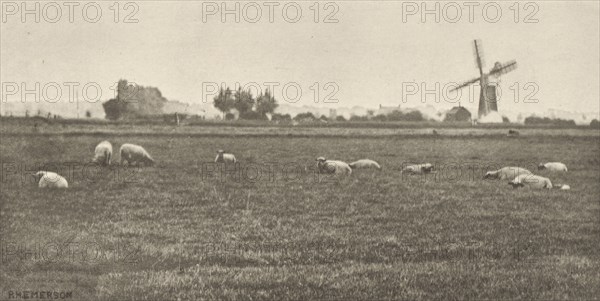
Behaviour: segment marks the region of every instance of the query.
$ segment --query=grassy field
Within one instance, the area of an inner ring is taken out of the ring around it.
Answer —
[[[386,133],[356,139],[342,131],[328,138],[329,129],[314,130],[307,138],[265,128],[266,137],[181,135],[130,135],[99,132],[7,134],[0,136],[0,159],[3,167],[0,206],[2,300],[17,291],[48,291],[71,292],[73,299],[148,300],[225,299],[256,300],[494,299],[560,300],[597,299],[600,294],[600,147],[597,131],[571,129],[577,134],[559,132],[510,138],[499,135],[401,136]],[[513,189],[504,181],[482,181],[484,171],[506,166],[523,166],[533,171],[539,162],[562,161],[568,165],[569,173],[538,172],[556,183],[570,184],[571,191]],[[116,165],[102,170],[87,165],[97,142],[109,138],[115,149],[127,142],[143,145],[158,162],[154,167],[127,168]],[[348,161],[363,158],[376,159],[384,168],[380,171],[359,170],[345,180],[314,175],[314,159],[319,156]],[[68,177],[70,189],[61,191],[39,191],[27,173],[45,166]],[[237,172],[222,173],[212,162],[217,148],[234,152],[240,161]],[[401,176],[399,170],[408,162],[431,162],[440,168],[436,176]]]
[[[162,120],[156,120],[122,121],[114,122],[96,119],[76,119],[56,120],[39,117],[32,118],[0,117],[0,134],[7,135],[26,135],[55,134],[74,135],[87,134],[121,136],[127,136],[143,134],[152,135],[219,136],[241,135],[245,136],[278,137],[282,135],[311,137],[318,136],[324,137],[339,136],[367,137],[372,136],[413,136],[432,135],[434,129],[442,136],[506,136],[509,129],[518,130],[522,136],[546,136],[550,135],[559,136],[600,136],[600,129],[584,125],[568,127],[560,127],[545,125],[528,125],[508,123],[498,124],[481,124],[474,126],[465,122],[450,123],[440,122],[332,122],[325,123],[317,122],[301,123],[297,125],[285,124],[277,124],[269,122],[240,120],[230,121],[203,121],[195,123],[185,123],[180,126],[172,124],[167,124]]]

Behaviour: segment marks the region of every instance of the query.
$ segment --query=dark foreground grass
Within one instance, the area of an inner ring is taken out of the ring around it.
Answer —
[[[11,291],[72,291],[74,299],[147,300],[204,299],[288,299],[292,300],[457,299],[592,299],[600,297],[600,186],[600,150],[597,138],[534,137],[508,138],[492,137],[373,139],[320,138],[271,138],[101,137],[112,141],[115,151],[125,141],[144,145],[158,162],[154,167],[97,169],[82,165],[89,160],[99,137],[86,135],[23,137],[13,135],[1,137],[0,154],[3,167],[1,193],[1,299],[7,299]],[[521,166],[533,169],[540,161],[564,161],[569,167],[569,173],[539,172],[556,183],[570,184],[572,191],[513,190],[503,181],[482,181],[483,171],[504,166]],[[369,157],[382,163],[382,171],[356,171],[348,180],[317,177],[311,170],[318,155],[347,161]],[[69,179],[70,189],[62,191],[39,191],[30,178],[21,175],[48,162],[47,169],[58,170]],[[241,174],[221,174],[220,167],[211,164],[218,148],[236,153]],[[441,168],[436,176],[402,177],[398,171],[408,162],[432,162]]]

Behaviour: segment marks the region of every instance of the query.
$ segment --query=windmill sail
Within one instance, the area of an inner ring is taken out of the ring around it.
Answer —
[[[480,76],[484,75],[483,74],[483,68],[484,64],[483,55],[483,51],[480,40],[474,40],[474,53],[476,66],[480,72]]]
[[[453,91],[458,90],[472,84],[477,82],[481,80],[480,79],[479,76],[478,78],[475,78],[463,83],[462,83],[455,87],[450,90],[450,92]]]
[[[510,61],[505,63],[497,63],[494,67],[490,72],[489,75],[497,76],[505,74],[516,69],[517,67],[517,63],[514,59]]]

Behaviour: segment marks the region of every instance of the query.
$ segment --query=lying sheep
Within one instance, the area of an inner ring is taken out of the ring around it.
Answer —
[[[567,171],[567,168],[565,164],[558,162],[550,162],[548,163],[540,163],[538,167],[538,170],[541,170],[546,169],[552,171]]]
[[[347,164],[353,169],[363,169],[372,168],[381,169],[380,165],[375,161],[368,159],[363,159]]]
[[[501,179],[499,180],[513,179],[518,176],[524,174],[533,174],[528,170],[523,168],[517,167],[504,167],[500,169],[495,171],[489,171],[485,174],[483,178],[486,179]]]
[[[68,183],[65,178],[53,172],[43,171],[39,171],[33,175],[38,183],[38,188],[68,188]]]
[[[96,146],[95,151],[95,155],[93,159],[92,158],[92,162],[107,166],[111,164],[111,162],[112,152],[113,152],[111,143],[108,141],[102,141]]]
[[[553,188],[557,188],[563,190],[570,190],[570,186],[566,184],[557,184],[553,185]]]
[[[143,163],[146,165],[154,165],[155,161],[143,147],[138,145],[130,144],[123,144],[120,148],[120,162],[122,166],[126,161],[130,165],[139,163]]]
[[[532,188],[541,189],[543,188],[548,189],[552,189],[553,187],[551,181],[547,178],[531,174],[522,174],[507,183],[515,188],[527,186]]]
[[[410,165],[403,168],[401,172],[402,174],[406,173],[411,174],[424,174],[431,173],[434,167],[433,165],[429,163],[424,163],[426,164],[420,164]]]
[[[318,172],[321,174],[347,175],[352,175],[352,168],[346,163],[341,161],[333,160],[327,160],[323,157],[319,157],[315,160],[318,162],[317,165]]]
[[[515,130],[511,130],[513,129],[509,130],[507,136],[511,137],[512,136],[518,136],[520,135],[519,131]]]
[[[222,150],[218,150],[217,153],[217,155],[215,159],[215,163],[235,163],[237,162],[235,157],[233,154],[229,153],[224,153],[224,151]]]

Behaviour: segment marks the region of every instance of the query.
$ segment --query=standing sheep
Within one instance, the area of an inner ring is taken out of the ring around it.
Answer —
[[[375,161],[368,159],[363,159],[347,164],[353,169],[363,169],[372,168],[381,169],[380,165]]]
[[[38,188],[68,188],[68,183],[65,178],[53,172],[43,171],[39,171],[33,175],[38,183]]]
[[[215,159],[215,163],[235,163],[237,162],[235,156],[232,154],[228,153],[224,153],[224,151],[222,150],[218,150],[217,153],[217,155]]]
[[[515,188],[527,186],[532,188],[541,189],[545,188],[546,189],[552,189],[553,187],[551,181],[547,178],[531,174],[522,174],[518,176],[513,180],[507,183]]]
[[[123,144],[120,148],[120,162],[122,166],[126,161],[129,165],[136,163],[143,163],[150,166],[154,165],[155,161],[143,147],[138,145],[130,144]]]
[[[318,172],[321,174],[347,175],[351,175],[352,171],[351,167],[346,163],[341,161],[333,160],[327,160],[323,157],[319,157],[315,160],[318,162],[317,165]]]
[[[486,179],[501,179],[499,180],[513,179],[518,176],[524,174],[532,174],[529,170],[519,167],[504,167],[500,169],[495,171],[489,171],[485,174],[483,178]]]
[[[111,164],[111,159],[113,150],[112,147],[111,143],[108,141],[102,141],[96,146],[95,151],[95,155],[93,159],[92,158],[92,162],[107,166]]]
[[[552,171],[568,171],[566,166],[564,163],[556,162],[550,162],[548,163],[540,163],[538,167],[538,170],[542,170],[545,169]]]
[[[424,163],[426,164],[421,164],[409,165],[403,168],[401,172],[402,174],[406,173],[411,174],[425,174],[430,173],[432,172],[434,167],[433,165],[429,163]]]

